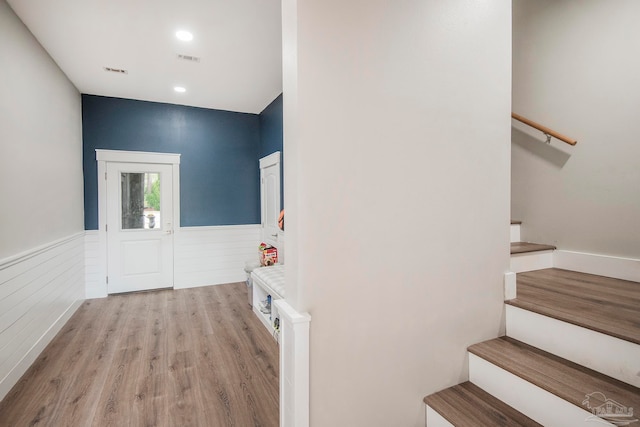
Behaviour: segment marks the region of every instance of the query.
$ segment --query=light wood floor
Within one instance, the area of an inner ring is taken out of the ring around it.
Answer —
[[[83,304],[23,377],[0,404],[0,426],[171,426],[278,426],[278,349],[276,343],[249,308],[244,283],[181,290],[169,290],[113,296],[104,299],[88,300]]]

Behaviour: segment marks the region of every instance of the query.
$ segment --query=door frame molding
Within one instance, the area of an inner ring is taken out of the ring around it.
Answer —
[[[259,165],[260,169],[262,169],[280,163],[280,159],[281,155],[280,150],[275,152],[260,159],[259,160]]]
[[[96,155],[98,179],[98,265],[99,276],[98,280],[100,291],[96,297],[107,297],[108,289],[106,280],[107,272],[107,234],[106,230],[107,212],[107,201],[106,180],[107,162],[125,163],[167,164],[172,166],[173,215],[174,243],[176,234],[180,232],[180,199],[179,170],[181,154],[171,153],[146,152],[115,150],[95,149]]]

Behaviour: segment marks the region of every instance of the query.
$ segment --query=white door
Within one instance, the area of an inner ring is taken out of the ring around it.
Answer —
[[[107,216],[107,285],[109,294],[173,287],[173,221],[172,166],[166,164],[126,163],[106,162]]]
[[[263,231],[263,240],[277,247],[279,235],[278,220],[280,212],[280,172],[279,151],[260,160],[261,190],[261,212]]]

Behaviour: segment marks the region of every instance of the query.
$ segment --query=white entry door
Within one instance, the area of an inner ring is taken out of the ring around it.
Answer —
[[[278,225],[278,220],[280,212],[280,151],[260,159],[261,195],[261,218],[263,230],[263,241],[277,247],[279,242],[280,232]]]
[[[109,294],[173,287],[173,215],[172,166],[166,164],[124,163],[106,162],[107,218],[107,286]]]

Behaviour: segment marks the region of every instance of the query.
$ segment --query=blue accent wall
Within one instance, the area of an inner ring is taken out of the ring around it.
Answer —
[[[240,113],[125,99],[88,95],[82,95],[84,192],[85,202],[85,229],[94,230],[98,228],[97,196],[97,164],[94,149],[181,153],[180,176],[180,194],[181,226],[203,226],[253,224],[260,224],[259,158],[261,151],[260,135],[262,120],[257,114]]]
[[[277,98],[268,105],[259,115],[260,121],[261,146],[260,157],[264,157],[277,151],[282,151],[283,147],[283,96],[281,93]]]
[[[282,152],[281,159],[281,189],[280,193],[281,197],[281,210],[284,206],[284,188],[283,190],[284,179],[283,166],[284,162],[283,143],[283,96],[281,93],[277,98],[268,105],[260,114],[260,158],[278,151]]]

